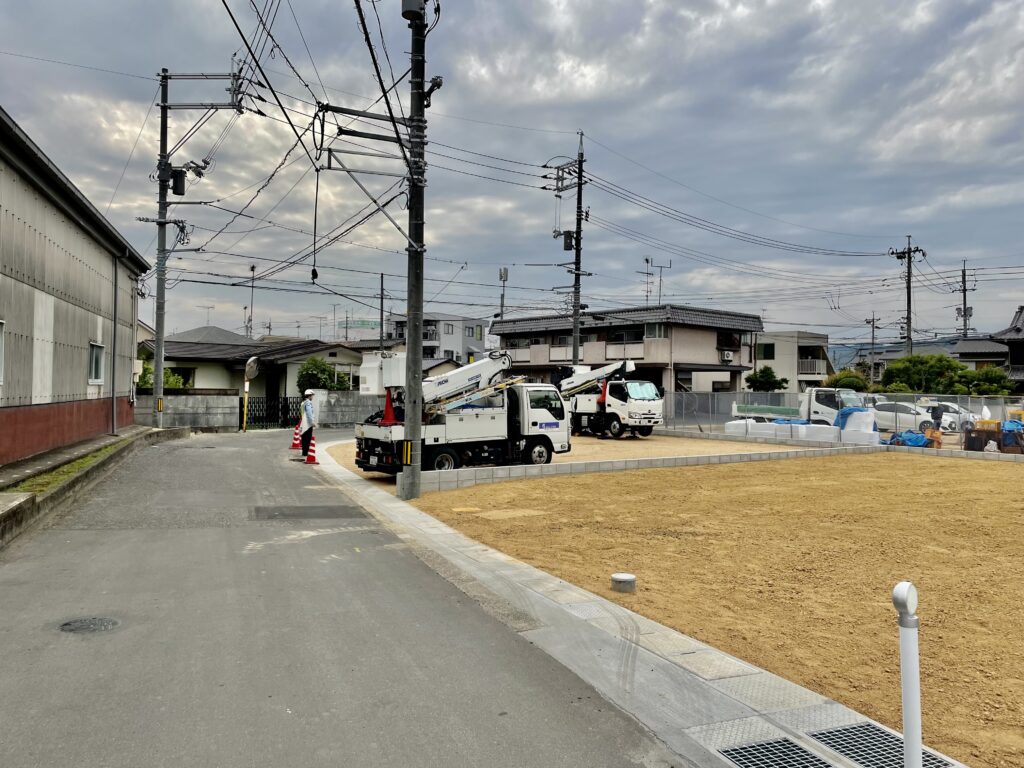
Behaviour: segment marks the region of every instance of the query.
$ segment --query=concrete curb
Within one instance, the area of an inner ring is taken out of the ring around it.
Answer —
[[[809,734],[826,728],[872,722],[868,718],[840,704],[664,626],[474,540],[412,506],[387,494],[338,464],[326,449],[349,440],[325,442],[321,470],[331,476],[350,496],[404,540],[416,544],[447,563],[464,581],[471,581],[510,604],[524,620],[524,628],[511,627],[588,683],[610,702],[631,715],[691,765],[717,768],[736,767],[722,756],[721,749],[786,738],[830,764],[850,768],[857,766],[817,743]]]
[[[59,485],[41,494],[4,492],[0,494],[0,549],[4,548],[14,539],[37,525],[47,516],[59,510],[97,482],[129,456],[141,447],[155,444],[169,440],[187,437],[191,433],[187,427],[142,432],[127,439],[128,441],[81,472],[69,478]],[[62,464],[51,469],[58,469]]]

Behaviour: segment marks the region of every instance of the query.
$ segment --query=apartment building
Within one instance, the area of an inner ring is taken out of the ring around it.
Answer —
[[[452,360],[460,365],[472,362],[482,354],[485,348],[485,336],[487,332],[487,320],[477,319],[442,313],[424,313],[423,326],[423,360]],[[406,336],[406,315],[392,314],[386,318],[386,337],[390,340],[404,340]]]
[[[581,314],[581,363],[595,367],[623,359],[633,360],[637,367],[637,376],[651,381],[669,392],[710,391],[738,391],[744,374],[753,368],[752,334],[763,331],[762,319],[756,315],[679,305],[667,305],[587,312]],[[565,314],[493,321],[490,333],[500,337],[500,345],[513,359],[513,370],[539,380],[550,381],[552,373],[572,363],[572,318]]]
[[[820,386],[835,370],[828,354],[828,335],[803,331],[778,331],[757,333],[754,350],[753,367],[757,369],[766,366],[771,367],[777,376],[788,380],[788,387],[781,392],[795,393],[804,392],[807,388]]]

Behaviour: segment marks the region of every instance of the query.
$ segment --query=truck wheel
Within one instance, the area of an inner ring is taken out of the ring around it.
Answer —
[[[641,426],[636,429],[636,433],[643,437],[648,437],[653,434],[653,426]]]
[[[441,448],[434,453],[429,462],[429,468],[436,471],[453,470],[459,468],[459,460],[457,454],[451,448]]]
[[[530,465],[538,465],[549,464],[552,459],[552,454],[550,446],[545,442],[537,440],[528,444],[525,449],[523,463]]]
[[[617,439],[622,437],[625,433],[626,429],[617,415],[612,415],[609,420],[607,426],[607,430],[612,437]]]

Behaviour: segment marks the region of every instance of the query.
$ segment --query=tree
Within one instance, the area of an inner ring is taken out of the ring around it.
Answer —
[[[302,363],[298,371],[296,383],[299,391],[303,392],[308,389],[330,389],[334,380],[334,368],[322,358],[312,356]]]
[[[784,378],[778,378],[773,369],[769,366],[765,366],[753,372],[747,376],[746,383],[747,388],[753,391],[760,392],[772,392],[778,390],[788,388],[788,379]]]
[[[138,388],[143,389],[152,389],[154,385],[154,367],[151,361],[145,360],[143,363],[143,370],[138,381]],[[164,389],[180,389],[184,388],[184,381],[181,376],[173,373],[169,368],[165,367],[163,371]]]
[[[957,386],[969,390],[961,394],[986,395],[1008,395],[1014,390],[1014,383],[1008,376],[1004,369],[995,367],[988,367],[983,369],[965,371],[961,375]]]
[[[966,366],[954,359],[945,355],[913,355],[889,363],[882,377],[882,382],[887,388],[898,383],[905,385],[908,391],[941,394],[946,393],[958,380],[960,375],[967,371]]]
[[[854,370],[848,369],[842,369],[826,379],[824,386],[829,387],[851,389],[858,391],[866,391],[868,388],[868,383],[863,375]]]

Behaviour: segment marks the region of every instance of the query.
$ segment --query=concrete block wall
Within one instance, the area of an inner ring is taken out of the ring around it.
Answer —
[[[537,466],[531,465],[515,465],[500,467],[474,467],[443,471],[421,471],[421,492],[427,492],[450,490],[503,481],[552,476],[626,471],[638,469],[668,468],[814,457],[854,454],[865,454],[886,452],[887,446],[831,446],[805,450],[734,454],[645,458],[561,463]],[[400,488],[402,483],[402,473],[397,478]]]
[[[239,397],[235,395],[191,395],[167,395],[164,399],[164,413],[163,424],[165,428],[178,427],[201,428],[237,429],[239,424]],[[136,423],[152,426],[153,395],[138,395],[136,406]]]
[[[363,422],[366,418],[375,412],[384,409],[384,398],[373,395],[363,395],[356,391],[339,391],[337,392],[326,392],[318,396],[316,400],[317,414],[317,421],[320,425],[333,427],[350,425]]]

